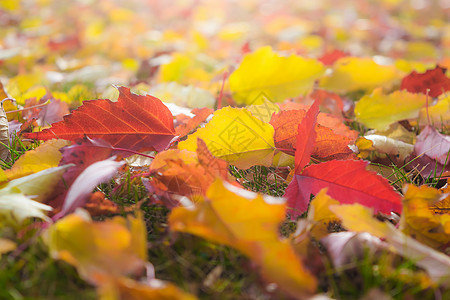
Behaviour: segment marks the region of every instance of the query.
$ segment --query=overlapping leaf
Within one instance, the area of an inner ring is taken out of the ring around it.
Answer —
[[[274,128],[269,124],[265,123],[253,116],[250,112],[243,108],[236,108],[226,107],[215,112],[213,118],[208,122],[204,128],[200,128],[193,134],[189,135],[187,140],[179,143],[178,148],[195,152],[197,148],[197,138],[204,140],[208,149],[213,155],[241,168],[248,168],[254,165],[260,165],[269,166],[272,164],[275,151],[274,138],[273,140]]]
[[[336,160],[309,166],[304,169],[302,173],[296,175],[286,190],[285,197],[287,197],[291,216],[293,218],[307,210],[310,194],[316,194],[323,188],[328,188],[328,195],[342,203],[359,203],[374,208],[376,212],[380,211],[388,214],[392,211],[401,212],[402,208],[400,195],[396,193],[386,180],[374,172],[366,170],[368,161]]]
[[[150,167],[151,175],[151,179],[143,181],[150,193],[154,193],[162,197],[165,205],[169,207],[177,206],[179,202],[171,198],[173,194],[186,196],[201,195],[205,195],[209,186],[213,183],[216,178],[221,178],[228,181],[228,163],[212,155],[202,140],[198,138],[196,153],[191,151],[175,149],[165,151],[157,154]]]

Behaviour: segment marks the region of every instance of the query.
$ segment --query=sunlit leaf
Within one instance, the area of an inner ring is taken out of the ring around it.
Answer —
[[[279,200],[237,188],[225,182],[216,181],[209,189],[205,198],[196,198],[196,203],[191,206],[173,209],[169,219],[169,225],[172,230],[186,232],[206,238],[212,241],[234,247],[248,256],[260,267],[263,277],[270,282],[274,282],[284,290],[298,297],[313,292],[316,288],[316,281],[302,265],[288,241],[279,239],[278,226],[284,219],[286,207],[284,203],[280,204]]]
[[[230,84],[230,88],[237,103],[242,104],[261,104],[263,99],[266,98],[270,101],[275,102],[279,102],[291,97],[296,97],[305,94],[312,88],[314,81],[324,74],[325,68],[319,61],[294,55],[287,57],[283,57],[272,51],[271,47],[262,47],[256,51],[245,56],[238,69],[231,74],[229,80]]]

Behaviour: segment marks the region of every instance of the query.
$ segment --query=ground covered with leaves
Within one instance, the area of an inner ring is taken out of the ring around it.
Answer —
[[[0,299],[450,299],[450,190],[448,186],[450,143],[450,28],[447,1],[331,1],[233,1],[73,0],[0,0],[0,161]]]

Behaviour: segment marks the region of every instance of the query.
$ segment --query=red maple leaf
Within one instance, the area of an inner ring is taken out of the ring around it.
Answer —
[[[298,135],[296,147],[295,158],[295,169],[296,173],[301,172],[305,166],[309,163],[310,157],[313,150],[317,135],[315,130],[315,126],[317,122],[317,117],[319,113],[319,102],[315,101],[307,112],[305,118],[299,123],[298,128]]]
[[[391,187],[386,179],[372,171],[366,171],[367,161],[341,160],[335,160],[314,165],[311,165],[305,168],[301,174],[296,174],[286,190],[284,197],[288,198],[288,206],[290,210],[290,217],[294,218],[307,210],[308,205],[310,198],[310,194],[316,194],[323,188],[328,188],[327,194],[342,203],[359,203],[368,207],[374,208],[375,212],[380,212],[388,214],[392,211],[401,212],[402,209],[401,196]]]
[[[401,83],[401,89],[405,89],[409,92],[416,93],[421,93],[426,94],[428,89],[430,97],[436,97],[449,90],[450,90],[450,79],[446,75],[446,69],[439,66],[431,70],[427,70],[425,73],[418,73],[414,71],[405,77],[403,79]]]
[[[92,138],[103,139],[115,147],[133,150],[153,150],[160,151],[166,148],[175,135],[173,123],[173,116],[167,107],[158,99],[149,95],[143,96],[131,93],[129,88],[123,87],[119,87],[119,97],[117,102],[104,99],[85,101],[83,105],[69,115],[65,116],[63,121],[52,124],[51,128],[45,129],[41,132],[23,134],[27,138],[32,138],[42,140],[47,140],[55,138],[70,140],[75,141],[84,136]]]

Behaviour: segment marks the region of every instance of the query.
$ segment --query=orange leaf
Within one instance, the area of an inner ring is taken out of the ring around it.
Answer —
[[[176,134],[180,137],[182,137],[188,134],[206,120],[206,118],[214,112],[214,110],[209,108],[204,107],[200,109],[196,108],[191,111],[195,116],[191,118],[186,118],[181,121],[175,128]]]
[[[171,207],[178,205],[178,200],[171,199],[173,194],[188,196],[200,194],[205,194],[207,189],[217,177],[224,179],[228,179],[228,162],[215,157],[211,154],[203,140],[197,139],[197,153],[185,150],[173,149],[164,151],[157,154],[150,167],[150,170],[153,174],[152,178],[144,181],[149,192],[154,193],[161,196],[166,206]]]

